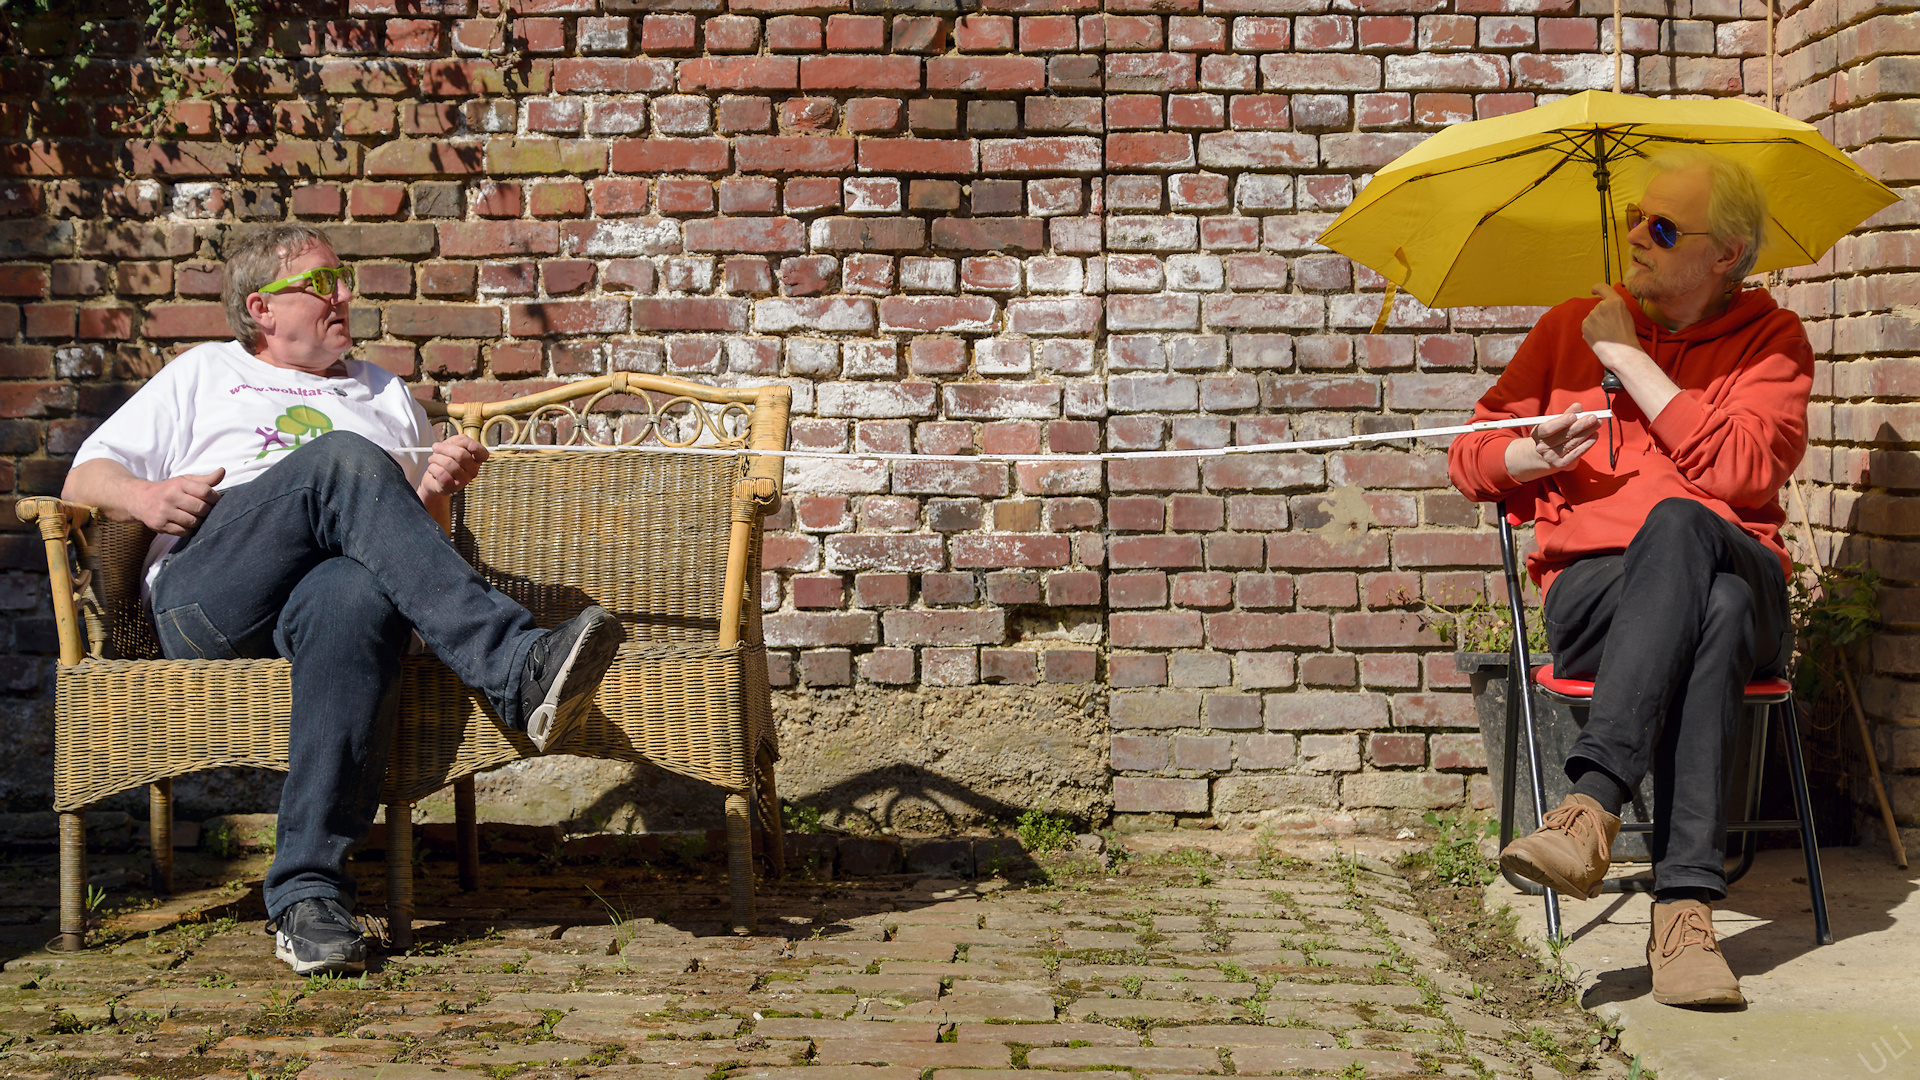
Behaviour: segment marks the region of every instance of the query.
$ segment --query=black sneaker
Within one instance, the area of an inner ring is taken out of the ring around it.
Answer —
[[[297,975],[364,971],[366,952],[363,927],[335,899],[323,897],[298,901],[283,913],[275,926],[275,957],[289,964]]]
[[[565,742],[576,728],[625,635],[616,618],[600,606],[591,606],[535,642],[529,651],[521,689],[521,712],[525,733],[542,753]]]

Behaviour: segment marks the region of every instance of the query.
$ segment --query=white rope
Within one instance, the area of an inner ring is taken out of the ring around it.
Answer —
[[[946,455],[874,452],[797,451],[754,451],[747,448],[723,448],[707,446],[671,446],[655,444],[577,445],[560,446],[518,443],[494,445],[488,450],[596,452],[635,451],[731,457],[745,455],[809,459],[838,460],[1033,463],[1215,457],[1233,455],[1333,449],[1352,445],[1454,435],[1537,425],[1557,417],[1544,415],[1434,428],[1377,432],[1320,439],[1200,449],[1108,452],[1077,454],[986,454]],[[432,446],[395,447],[393,453],[431,453]],[[1612,416],[1610,409],[1580,414],[1606,420]]]

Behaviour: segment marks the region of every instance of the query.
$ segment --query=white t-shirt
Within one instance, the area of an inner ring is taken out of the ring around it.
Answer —
[[[252,356],[236,341],[200,344],[169,363],[82,443],[73,465],[96,459],[113,460],[146,482],[227,470],[217,489],[225,492],[257,478],[292,449],[330,430],[356,432],[383,449],[430,445],[432,437],[426,414],[401,379],[381,367],[357,360],[344,360],[347,375],[335,378],[272,366]],[[161,535],[148,552],[145,578],[149,587],[177,538]],[[394,454],[411,484],[418,484],[428,460],[426,453]]]

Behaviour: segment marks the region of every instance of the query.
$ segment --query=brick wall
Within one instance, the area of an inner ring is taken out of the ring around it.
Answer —
[[[926,452],[951,461],[798,463],[768,541],[763,600],[784,710],[821,694],[926,695],[980,683],[1105,685],[1116,812],[1142,822],[1275,815],[1317,822],[1485,801],[1483,754],[1450,652],[1419,617],[1422,600],[1456,601],[1484,590],[1497,551],[1475,508],[1447,489],[1441,447],[1406,443],[1351,453],[1001,467],[967,455],[1208,447],[1452,422],[1491,382],[1536,314],[1531,308],[1430,312],[1403,297],[1383,334],[1370,335],[1383,282],[1311,242],[1372,171],[1441,126],[1612,84],[1610,5],[1572,0],[991,0],[963,16],[934,0],[525,0],[354,0],[322,16],[290,12],[240,105],[182,104],[185,139],[160,145],[116,133],[127,65],[91,67],[79,109],[35,107],[36,69],[2,72],[0,336],[0,488],[54,492],[77,442],[166,354],[225,329],[215,304],[222,238],[257,221],[323,222],[362,275],[354,328],[363,355],[455,400],[523,392],[551,380],[621,369],[796,387],[796,448]],[[1790,109],[1840,124],[1842,145],[1911,135],[1884,106],[1912,81],[1909,57],[1862,60],[1908,20],[1822,2],[1787,14],[1781,75]],[[1750,0],[1627,1],[1628,87],[1758,97],[1764,77],[1765,12]],[[1889,312],[1895,295],[1877,271],[1913,249],[1904,232],[1863,235],[1784,294],[1834,329],[1823,395],[1879,348],[1910,349],[1911,322],[1838,318],[1841,308]],[[43,790],[50,642],[30,537],[9,533],[4,551],[12,650],[0,663],[14,713],[13,799]],[[1869,452],[1834,449],[1809,462],[1826,522],[1845,525]],[[1892,637],[1873,691],[1893,703],[1907,671]],[[1868,160],[1910,177],[1906,144],[1879,144]]]
[[[1920,459],[1910,449],[1920,434],[1920,307],[1920,212],[1910,195],[1837,245],[1820,265],[1792,272],[1776,294],[1806,318],[1819,357],[1810,430],[1813,446],[1802,470],[1815,536],[1829,562],[1866,562],[1883,575],[1882,610],[1888,626],[1854,664],[1891,799],[1910,849],[1916,849],[1920,811],[1920,637],[1920,550],[1914,516],[1920,489]],[[1780,26],[1782,112],[1810,121],[1887,184],[1910,193],[1920,177],[1920,102],[1920,62],[1911,53],[1920,21],[1914,5],[1818,0],[1785,13]],[[1854,792],[1863,817],[1855,832],[1876,844],[1883,832],[1859,768],[1854,768]],[[1844,741],[1853,749],[1858,738],[1848,729]]]

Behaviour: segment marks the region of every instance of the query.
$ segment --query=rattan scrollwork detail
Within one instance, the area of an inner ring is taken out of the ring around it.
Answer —
[[[481,441],[493,447],[502,445],[609,448],[643,446],[650,442],[664,448],[747,449],[752,408],[739,402],[707,403],[684,395],[666,398],[651,394],[626,395],[609,388],[581,402],[546,405],[521,416],[504,415],[491,418],[482,426]],[[622,403],[639,402],[644,410],[596,411],[596,407],[618,395]]]

